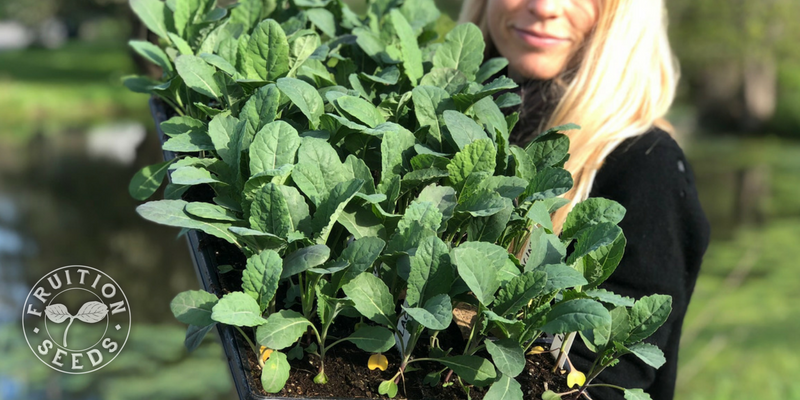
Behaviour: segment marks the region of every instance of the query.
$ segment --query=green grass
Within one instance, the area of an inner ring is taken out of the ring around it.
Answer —
[[[715,234],[707,253],[685,323],[676,399],[688,400],[787,399],[800,399],[800,358],[796,341],[800,336],[800,293],[797,262],[800,257],[800,184],[800,143],[785,140],[763,139],[759,140],[719,139],[700,139],[687,147],[698,179],[698,188],[706,211],[712,219],[712,230],[727,230]],[[769,200],[766,204],[767,221],[761,226],[736,226],[732,212],[733,184],[723,177],[735,169],[760,166],[769,170]]]
[[[147,96],[129,92],[119,81],[123,75],[135,73],[134,65],[124,43],[89,43],[71,42],[59,50],[31,49],[0,52],[0,139],[5,143],[23,143],[35,134],[51,135],[74,129],[84,129],[92,125],[117,120],[148,120]]]

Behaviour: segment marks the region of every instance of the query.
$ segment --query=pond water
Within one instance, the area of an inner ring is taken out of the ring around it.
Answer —
[[[123,122],[84,131],[72,131],[57,135],[40,136],[23,146],[0,143],[0,400],[63,399],[229,399],[235,396],[226,360],[215,334],[208,335],[202,346],[189,355],[184,347],[185,326],[174,320],[168,302],[181,291],[200,287],[184,238],[176,238],[179,230],[148,223],[135,213],[136,201],[129,197],[127,189],[130,178],[142,166],[159,161],[161,156],[153,127]],[[89,374],[69,375],[56,372],[37,359],[27,344],[21,328],[22,306],[31,287],[48,272],[66,265],[86,265],[102,270],[118,283],[128,298],[132,317],[130,337],[120,355],[106,367]]]

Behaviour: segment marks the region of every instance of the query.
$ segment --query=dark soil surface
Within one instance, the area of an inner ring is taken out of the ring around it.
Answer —
[[[393,350],[384,354],[390,362],[386,371],[368,370],[367,363],[369,355],[348,342],[344,342],[332,348],[326,355],[325,371],[330,381],[324,386],[313,382],[319,368],[319,357],[307,354],[302,360],[291,360],[292,370],[286,386],[280,393],[269,395],[263,390],[258,374],[251,374],[249,385],[259,396],[271,397],[336,398],[342,400],[354,398],[386,398],[378,394],[378,387],[382,381],[392,378],[398,369],[401,361]],[[442,378],[434,388],[422,383],[427,373],[444,370],[443,365],[433,362],[412,363],[416,370],[406,372],[399,384],[399,393],[396,399],[433,400],[468,400],[465,388],[460,385],[456,375],[452,375],[447,386],[443,386],[447,371],[442,374]],[[539,399],[546,387],[557,392],[568,392],[565,375],[552,372],[555,362],[550,354],[528,355],[526,369],[517,377],[526,399]],[[200,247],[209,249],[216,260],[217,265],[231,265],[233,270],[219,275],[220,293],[241,290],[241,279],[246,260],[243,254],[234,246],[220,239],[203,234]],[[442,348],[460,348],[465,345],[458,329],[454,323],[449,330],[438,335]],[[194,186],[182,196],[187,200],[209,200],[213,195],[211,187]],[[356,320],[340,317],[335,321],[340,327],[333,326],[330,333],[331,337],[348,334]],[[244,344],[250,371],[259,371],[256,355]],[[470,399],[481,400],[488,389],[468,386]],[[417,346],[416,357],[425,357],[427,340],[422,338]],[[237,337],[239,343],[244,343],[243,338]],[[487,358],[489,354],[478,354]]]

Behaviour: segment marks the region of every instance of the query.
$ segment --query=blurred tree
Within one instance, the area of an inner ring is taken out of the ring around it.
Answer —
[[[682,65],[685,93],[698,108],[701,122],[723,128],[737,128],[742,131],[753,131],[760,128],[774,116],[779,92],[778,74],[779,68],[796,67],[800,61],[800,47],[795,43],[800,35],[800,25],[795,22],[800,13],[800,0],[671,0],[666,3],[670,12],[671,27],[670,32],[673,45]]]

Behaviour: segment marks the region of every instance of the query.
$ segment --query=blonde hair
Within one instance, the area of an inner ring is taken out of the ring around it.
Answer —
[[[571,64],[577,66],[564,86],[563,95],[543,126],[556,126],[571,122],[580,125],[581,129],[566,132],[570,139],[570,157],[565,167],[573,176],[574,188],[563,196],[571,201],[553,215],[554,226],[559,232],[569,211],[578,203],[588,197],[596,174],[606,157],[625,139],[643,134],[655,126],[671,132],[671,126],[663,119],[673,100],[678,79],[678,67],[668,42],[666,12],[663,0],[599,0],[598,18],[593,31],[587,38],[578,56]],[[464,0],[459,22],[473,22],[483,31],[488,47],[493,46],[486,19],[487,0]]]

